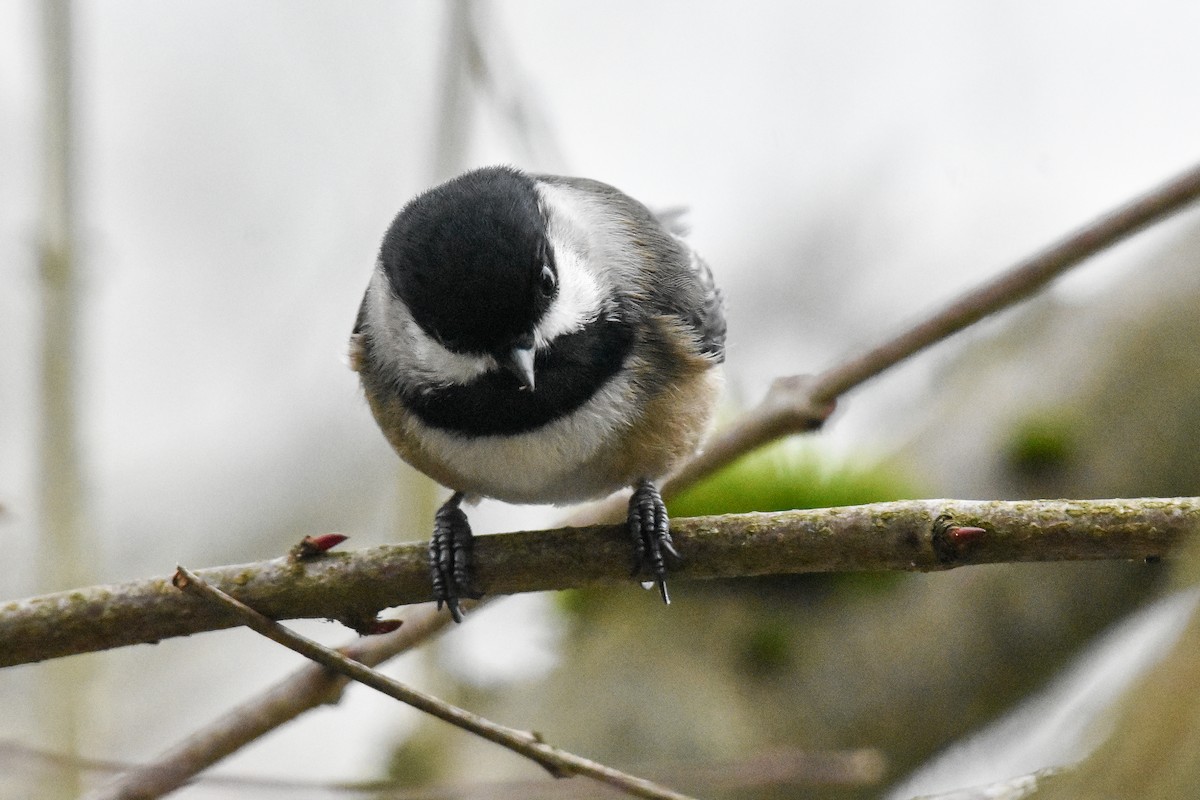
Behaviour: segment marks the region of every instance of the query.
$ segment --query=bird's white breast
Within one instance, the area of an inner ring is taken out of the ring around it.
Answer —
[[[411,434],[426,454],[458,477],[454,489],[514,503],[568,504],[605,495],[625,485],[626,477],[617,478],[593,464],[595,457],[615,439],[626,435],[640,411],[627,373],[620,373],[607,383],[581,407],[563,417],[534,430],[514,435],[468,436],[430,427],[410,416]]]

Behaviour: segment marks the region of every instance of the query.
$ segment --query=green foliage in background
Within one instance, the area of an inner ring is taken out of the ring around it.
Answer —
[[[669,514],[678,517],[844,506],[918,497],[912,486],[893,470],[853,459],[839,459],[824,453],[810,441],[790,439],[752,453],[708,479],[686,491],[669,503]]]
[[[1078,424],[1066,413],[1043,412],[1029,417],[1017,424],[1005,448],[1005,456],[1008,467],[1020,476],[1040,476],[1070,466],[1077,450]]]

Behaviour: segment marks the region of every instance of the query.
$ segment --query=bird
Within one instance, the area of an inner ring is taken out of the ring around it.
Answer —
[[[350,337],[350,359],[376,423],[398,456],[453,492],[435,514],[428,556],[433,598],[461,623],[463,599],[482,597],[473,580],[471,528],[462,504],[486,497],[510,503],[566,505],[599,498],[632,487],[626,524],[633,544],[633,570],[669,604],[666,560],[680,560],[657,481],[696,452],[709,431],[721,390],[726,334],[724,302],[711,271],[668,215],[657,216],[641,203],[608,184],[586,178],[530,173],[508,165],[471,170],[416,196],[405,205],[387,228]]]

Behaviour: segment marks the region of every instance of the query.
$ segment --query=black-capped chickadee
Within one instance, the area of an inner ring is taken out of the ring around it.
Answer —
[[[461,621],[460,598],[480,597],[471,580],[471,531],[460,505],[466,497],[489,497],[512,503],[566,504],[597,498],[632,485],[628,522],[635,549],[635,571],[652,575],[667,603],[664,555],[675,556],[665,506],[653,481],[695,452],[709,424],[719,392],[726,330],[721,296],[704,261],[644,205],[608,185],[588,179],[528,174],[506,166],[474,170],[421,194],[406,205],[388,228],[351,337],[351,357],[378,425],[401,458],[455,492],[437,513],[429,552],[434,598]]]

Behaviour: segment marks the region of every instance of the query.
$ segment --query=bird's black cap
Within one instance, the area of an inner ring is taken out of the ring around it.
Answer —
[[[533,178],[508,167],[490,167],[466,173],[415,198],[395,218],[382,241],[380,261],[394,293],[406,304],[418,326],[454,352],[501,354],[522,343],[529,344],[530,334],[557,291],[557,275]]]

